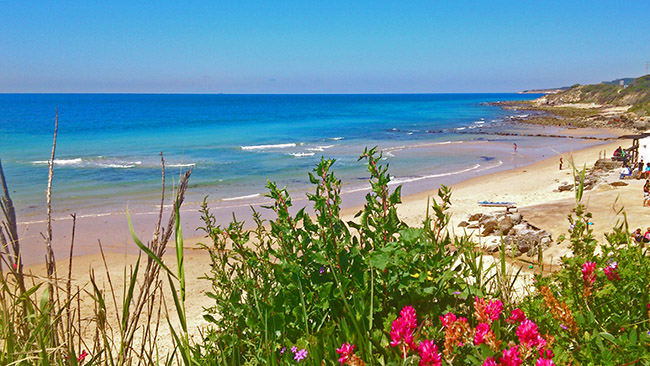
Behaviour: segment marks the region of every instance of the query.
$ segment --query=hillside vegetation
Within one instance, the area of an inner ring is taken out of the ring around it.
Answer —
[[[568,103],[593,103],[611,106],[632,106],[627,112],[633,112],[640,116],[650,115],[650,75],[645,75],[634,80],[626,87],[605,83],[590,85],[581,85],[577,84],[565,91],[552,95],[545,96],[547,103],[552,105]]]

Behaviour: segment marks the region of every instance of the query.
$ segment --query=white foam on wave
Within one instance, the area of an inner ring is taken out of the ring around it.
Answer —
[[[475,121],[472,123],[480,125],[485,123],[485,121],[481,120],[477,121]]]
[[[455,130],[460,130],[458,131],[463,130],[467,129],[465,128],[467,127],[458,127],[460,128],[455,128]]]
[[[428,179],[460,174],[464,173],[478,169],[481,165],[476,163],[474,166],[464,169],[458,171],[443,173],[429,175],[421,176],[409,177],[397,178],[389,182],[388,185],[393,185],[406,183]]]
[[[84,161],[80,158],[74,158],[70,159],[54,159],[54,164],[57,165],[71,165],[80,164]],[[45,164],[49,164],[49,160],[44,160],[46,161],[33,161],[32,164],[41,165]]]
[[[106,168],[125,169],[134,167],[143,164],[139,161],[102,160],[92,159],[73,158],[69,159],[54,159],[54,165],[75,167],[90,168]],[[31,163],[35,165],[45,165],[49,164],[49,160],[45,161],[32,161]]]
[[[315,153],[313,152],[308,153],[306,152],[300,152],[298,153],[292,153],[288,154],[291,155],[295,157],[306,157],[315,155]]]
[[[256,150],[275,149],[281,149],[293,147],[298,146],[298,144],[296,143],[285,143],[283,144],[277,144],[257,145],[241,146],[242,151],[243,150]]]
[[[248,195],[234,197],[224,198],[223,197],[222,201],[231,201],[247,199],[259,197],[261,195],[258,193],[254,194]]]
[[[115,168],[122,169],[131,168],[135,167],[135,164],[110,164],[112,163],[106,164],[102,164],[101,163],[97,164],[98,167],[111,168]]]
[[[341,140],[345,139],[343,138],[345,137],[336,137],[329,139],[335,141]]]
[[[447,141],[436,143],[430,144],[433,145],[439,145],[456,144],[461,144],[465,141],[459,140],[461,141]]]
[[[196,165],[195,163],[190,163],[182,164],[184,163],[181,163],[177,164],[170,164],[166,166],[169,167],[192,167]]]
[[[321,152],[325,150],[335,146],[336,145],[322,145],[324,146],[319,146],[308,148],[306,148],[306,150],[311,151]]]

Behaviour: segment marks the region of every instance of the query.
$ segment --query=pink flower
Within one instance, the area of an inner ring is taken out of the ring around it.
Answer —
[[[595,273],[596,264],[595,262],[587,261],[583,266],[582,270],[583,278],[586,284],[591,285],[595,282]]]
[[[443,316],[440,316],[441,321],[443,326],[445,327],[449,327],[451,324],[457,320],[456,315],[450,312]],[[650,304],[648,304],[649,309],[650,308]]]
[[[537,346],[544,346],[546,343],[544,339],[539,334],[537,325],[529,319],[525,319],[527,320],[522,321],[517,329],[516,334],[521,344],[531,348]]]
[[[280,354],[282,354],[286,351],[286,347],[284,347],[280,350]]]
[[[522,364],[522,360],[519,358],[519,354],[518,350],[516,346],[515,346],[511,348],[503,351],[503,355],[499,360],[502,366],[519,366]]]
[[[307,357],[308,352],[304,349],[301,349],[295,353],[294,359],[298,362],[299,362]]]
[[[489,324],[485,323],[479,323],[476,328],[476,332],[474,338],[474,343],[477,345],[481,344],[485,342],[485,337],[488,333],[490,331]]]
[[[535,366],[555,366],[554,362],[550,359],[541,358],[541,356],[536,362]]]
[[[294,346],[296,345],[292,346],[290,350],[291,350],[291,352],[295,354],[297,351],[298,350],[296,346]]]
[[[488,357],[482,365],[483,366],[499,366],[496,362],[494,358],[492,357]]]
[[[420,366],[442,366],[441,358],[441,354],[438,353],[438,349],[434,342],[426,339],[420,343],[417,349],[420,357]]]
[[[486,300],[482,298],[475,297],[475,304],[474,302],[475,313],[474,313],[478,321],[483,322],[488,322],[490,323],[498,319],[503,309],[503,303],[499,300]]]
[[[341,358],[340,356],[339,361],[342,365],[343,364],[349,360],[352,356],[356,347],[355,345],[352,345],[348,343],[344,343],[341,347],[342,348],[336,349],[337,353],[341,354]]]
[[[618,267],[617,262],[613,262],[603,269],[603,270],[608,280],[611,281],[617,280],[618,282],[620,279],[620,277],[618,273]]]
[[[85,360],[86,356],[90,355],[85,351],[87,350],[83,350],[81,354],[78,356],[78,360],[76,361],[81,362],[83,362]]]
[[[417,317],[414,308],[410,306],[405,306],[400,313],[400,317],[395,320],[392,324],[390,335],[391,339],[390,345],[393,347],[403,344],[408,346],[412,349],[415,349],[416,347],[413,341],[413,332],[417,326]]]
[[[503,304],[500,300],[496,299],[497,300],[488,300],[487,308],[487,312],[491,320],[494,321],[498,319],[503,309]]]
[[[521,323],[524,319],[525,321],[526,317],[524,313],[521,309],[517,308],[511,311],[511,316],[505,321],[512,324],[517,323]]]
[[[417,326],[417,318],[415,309],[411,306],[405,306],[400,313],[401,317],[403,318],[406,325],[410,328],[415,329]]]

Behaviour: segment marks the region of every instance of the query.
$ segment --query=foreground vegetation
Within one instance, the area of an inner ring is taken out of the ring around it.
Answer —
[[[127,273],[122,296],[100,288],[90,273],[91,289],[85,293],[96,303],[94,315],[89,319],[81,318],[78,302],[83,290],[69,288],[70,279],[53,275],[45,279],[29,279],[23,274],[13,206],[6,189],[2,202],[4,214],[0,301],[0,364],[120,365],[127,364],[246,365],[324,364],[369,365],[650,365],[650,261],[646,248],[632,243],[623,215],[597,253],[597,244],[590,229],[590,216],[581,203],[584,172],[576,173],[576,211],[569,219],[568,239],[574,256],[565,259],[561,270],[551,275],[536,274],[528,292],[516,291],[523,275],[506,261],[506,249],[502,247],[498,261],[488,260],[469,236],[450,236],[448,231],[451,190],[441,186],[421,226],[411,228],[399,218],[400,188],[390,191],[388,170],[373,148],[362,153],[371,177],[366,203],[353,222],[343,222],[340,213],[340,182],[332,171],[334,160],[323,160],[309,175],[315,190],[308,195],[314,214],[308,215],[306,209],[294,210],[287,190],[268,183],[274,220],[266,222],[254,211],[255,230],[245,230],[242,221],[220,226],[204,202],[202,212],[207,242],[204,246],[213,263],[204,279],[212,282],[213,290],[206,294],[215,302],[204,314],[210,324],[200,341],[190,342],[184,308],[185,294],[182,236],[178,215],[189,173],[184,176],[167,229],[161,229],[160,220],[151,242],[145,244],[133,235],[144,256]],[[175,347],[169,354],[157,348],[158,326],[170,328]],[[177,270],[171,271],[164,263],[165,245],[174,232]],[[162,305],[165,297],[173,299],[169,306]],[[536,265],[543,267],[543,252]]]

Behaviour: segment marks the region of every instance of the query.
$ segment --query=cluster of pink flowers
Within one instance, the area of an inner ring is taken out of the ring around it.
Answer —
[[[477,345],[484,343],[485,341],[486,336],[488,336],[490,329],[489,324],[485,323],[479,323],[476,328],[476,330],[474,338],[474,343]]]
[[[591,286],[595,281],[595,274],[596,264],[595,262],[587,261],[583,266],[582,270],[583,278],[585,284]]]
[[[511,348],[503,351],[502,357],[499,358],[499,359],[501,366],[520,366],[523,362],[519,357],[519,353],[518,348],[515,346]]]
[[[400,313],[400,317],[393,322],[390,333],[391,339],[391,347],[404,346],[402,356],[406,358],[406,353],[407,349],[417,350],[420,357],[420,366],[441,366],[441,355],[438,351],[438,349],[434,342],[426,339],[421,342],[416,346],[414,342],[414,332],[417,327],[417,316],[414,308],[410,306],[405,306]],[[453,321],[457,321],[455,317],[452,313]]]
[[[454,322],[458,319],[457,318],[455,314],[450,312],[443,316],[440,316],[440,319],[444,327],[448,327]]]
[[[552,351],[548,350],[540,350],[539,353],[540,356],[536,362],[536,366],[555,366],[554,361],[553,363],[552,359],[554,355]]]
[[[493,322],[498,320],[503,310],[503,304],[498,300],[487,300],[476,297],[474,305],[477,319],[482,318],[474,329],[469,326],[467,318],[457,316],[451,312],[439,317],[445,330],[445,340],[442,352],[448,362],[452,362],[457,355],[457,347],[471,346],[472,339],[475,345],[485,344],[499,355],[497,360],[493,357],[489,357],[484,361],[483,366],[520,366],[526,361],[535,360],[534,355],[539,351],[539,357],[536,361],[535,366],[555,366],[553,359],[553,352],[545,348],[553,343],[553,338],[546,339],[540,335],[537,324],[526,317],[525,313],[519,308],[512,310],[506,322],[512,324],[517,324],[516,335],[518,339],[518,344],[510,342],[507,349],[501,349],[502,341],[498,339],[491,327]],[[401,356],[405,359],[411,351],[416,351],[420,359],[419,366],[442,366],[442,356],[437,346],[432,340],[424,339],[416,344],[415,339],[420,333],[415,333],[417,326],[417,316],[414,308],[410,306],[405,306],[398,317],[392,324],[390,335],[391,339],[390,346],[395,347],[400,346]],[[341,365],[356,366],[365,366],[364,362],[354,354],[355,346],[345,342],[336,351],[340,356],[339,361]],[[595,265],[588,261],[583,270],[586,280],[594,277]]]
[[[417,349],[420,357],[420,366],[440,366],[442,363],[441,359],[441,355],[438,351],[437,347],[433,341],[425,339],[424,341],[420,342]]]
[[[511,311],[511,313],[510,317],[506,319],[506,322],[511,324],[520,323],[525,320],[527,319],[524,313],[521,309],[517,308],[515,308],[515,309]]]
[[[606,266],[603,270],[606,276],[609,281],[613,281],[615,280],[620,281],[620,277],[618,273],[618,266],[617,262],[612,262]]]
[[[475,297],[475,301],[474,305],[475,309],[475,315],[480,322],[490,323],[498,319],[503,309],[503,303],[499,300],[486,300],[481,298]]]
[[[538,327],[535,323],[528,319],[523,320],[517,329],[516,334],[520,342],[520,344],[529,348],[540,348],[546,346],[546,342],[543,337],[539,334]]]
[[[391,339],[390,345],[393,347],[399,346],[401,344],[406,345],[412,349],[416,348],[413,338],[413,333],[417,326],[417,318],[415,310],[412,306],[405,306],[400,313],[400,317],[395,320],[392,324],[390,335]]]
[[[339,359],[339,361],[342,365],[351,360],[354,356],[354,350],[356,346],[349,343],[343,343],[340,349],[336,349],[336,352],[340,354],[341,356]]]

